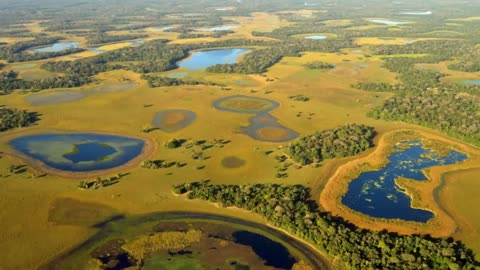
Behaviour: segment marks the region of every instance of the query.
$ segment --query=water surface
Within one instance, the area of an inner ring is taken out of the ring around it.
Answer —
[[[194,29],[197,31],[208,32],[225,31],[231,30],[240,27],[237,25],[225,25],[223,26],[218,26],[206,28],[200,28]]]
[[[430,15],[434,13],[431,11],[410,11],[406,12],[401,12],[398,14],[405,15],[419,15],[417,16]]]
[[[377,19],[373,19],[375,20],[368,20],[371,22],[380,24],[391,25],[400,25],[409,24],[410,22],[393,21],[389,20]]]
[[[40,53],[45,53],[60,52],[65,50],[70,49],[78,48],[79,42],[62,42],[60,43],[56,43],[50,46],[46,47],[39,48],[35,49],[32,49],[33,52]]]
[[[191,70],[198,70],[202,69],[219,64],[232,64],[237,63],[239,57],[249,52],[249,49],[243,49],[238,48],[234,49],[226,49],[210,50],[195,52],[188,58],[177,63],[178,66],[184,68]]]
[[[323,40],[328,38],[327,36],[323,35],[311,35],[313,36],[309,36],[303,37],[306,39],[319,40]]]
[[[432,150],[424,148],[420,140],[415,140],[399,143],[395,146],[394,151],[388,158],[389,162],[380,171],[369,171],[361,173],[359,177],[353,180],[348,187],[348,192],[342,197],[342,203],[354,210],[373,217],[389,219],[400,219],[408,221],[426,222],[435,215],[431,212],[426,210],[413,208],[411,206],[411,199],[400,187],[396,185],[395,180],[401,177],[407,178],[416,181],[424,181],[428,180],[423,170],[431,167],[458,163],[467,159],[465,154],[452,150],[445,156],[440,156]]]
[[[463,83],[469,85],[480,85],[480,80],[463,80]]]
[[[45,134],[20,137],[11,141],[10,144],[14,149],[30,158],[37,160],[52,168],[63,171],[84,172],[99,170],[110,169],[124,164],[141,154],[144,144],[143,140],[119,136],[84,133],[78,134]]]

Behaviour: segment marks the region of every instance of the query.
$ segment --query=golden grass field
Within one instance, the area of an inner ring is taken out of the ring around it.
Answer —
[[[24,98],[25,94],[17,92],[0,97],[0,104],[38,112],[42,118],[35,126],[6,132],[0,137],[0,150],[11,151],[8,140],[20,136],[42,132],[64,132],[87,131],[138,137],[151,142],[151,149],[130,164],[107,172],[107,176],[118,173],[130,173],[117,184],[97,190],[82,190],[77,187],[81,179],[50,174],[40,178],[30,178],[39,172],[30,167],[25,173],[8,176],[8,166],[26,164],[25,160],[0,152],[0,186],[0,225],[3,230],[0,236],[0,260],[6,269],[34,269],[85,240],[94,230],[86,226],[109,217],[115,213],[136,214],[173,210],[203,211],[265,222],[258,216],[242,210],[223,209],[201,201],[189,201],[172,193],[172,185],[190,181],[209,180],[215,184],[274,183],[306,185],[312,187],[312,197],[321,201],[320,207],[342,216],[360,226],[375,229],[387,228],[400,232],[425,232],[434,235],[451,235],[463,241],[480,253],[479,216],[468,208],[479,203],[478,183],[480,150],[448,138],[438,132],[398,122],[387,122],[366,117],[366,112],[393,94],[358,91],[350,85],[362,81],[397,83],[396,75],[383,68],[381,57],[368,57],[345,49],[342,53],[302,53],[302,57],[286,57],[267,71],[265,75],[213,74],[201,71],[172,70],[161,75],[185,72],[191,77],[226,84],[231,90],[210,86],[188,86],[149,88],[140,75],[129,71],[110,71],[97,76],[98,84],[117,83],[128,81],[137,82],[139,86],[123,92],[93,94],[78,101],[54,105],[32,107]],[[337,203],[338,195],[350,180],[347,176],[357,173],[355,165],[362,161],[379,165],[384,161],[389,136],[398,129],[418,130],[422,136],[447,142],[471,154],[472,159],[459,165],[433,168],[428,172],[432,180],[414,188],[425,196],[414,203],[439,213],[434,225],[374,222],[348,211]],[[243,95],[271,99],[281,105],[270,112],[281,124],[303,135],[349,123],[372,125],[377,130],[376,147],[355,157],[324,161],[318,169],[307,165],[300,169],[290,168],[286,179],[275,179],[277,162],[274,158],[287,143],[273,143],[256,141],[237,132],[238,127],[248,125],[251,115],[220,111],[212,107],[212,103],[218,99],[234,95]],[[141,133],[142,126],[151,123],[156,112],[171,109],[182,109],[194,111],[198,117],[190,126],[173,133],[158,131]],[[254,13],[252,17],[227,17],[242,25],[221,39],[252,38],[251,31],[269,31],[289,24],[276,16],[265,13]],[[192,148],[166,149],[163,143],[173,138],[203,140],[222,139],[232,141],[223,148],[214,147],[204,151],[207,160],[192,160]],[[185,167],[154,170],[140,168],[141,159],[158,159],[188,163]],[[176,34],[146,29],[147,39],[168,38],[174,43],[208,41],[217,39],[176,39]],[[313,60],[337,64],[333,70],[309,70],[303,66]],[[440,197],[443,210],[438,205],[431,194],[439,179],[448,172]],[[233,157],[246,161],[241,167],[229,168],[222,165],[223,159]],[[113,50],[128,46],[130,41],[100,46],[100,50]],[[308,102],[293,101],[287,96],[300,94],[310,97]],[[379,44],[377,39],[358,39],[359,44]],[[20,77],[27,71],[39,71],[40,62],[31,68],[20,71]],[[33,31],[40,31],[38,24],[32,23],[27,26]],[[83,52],[72,57],[87,57],[93,53]],[[326,23],[347,25],[349,20]],[[93,87],[89,85],[73,90],[82,91]],[[55,60],[71,60],[72,56],[64,56]],[[451,71],[452,77],[466,75]],[[456,234],[452,230],[456,225],[460,228]],[[86,175],[71,175],[84,178],[93,177]],[[267,156],[264,151],[275,151]],[[97,211],[91,211],[93,205]],[[446,66],[438,65],[443,70]]]

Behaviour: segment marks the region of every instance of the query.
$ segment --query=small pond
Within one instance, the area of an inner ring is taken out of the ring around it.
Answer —
[[[480,80],[463,80],[462,82],[465,84],[470,85],[480,85]]]
[[[375,19],[373,20],[367,20],[374,23],[389,25],[400,25],[409,24],[410,22],[393,21],[389,20]]]
[[[104,53],[107,51],[103,50],[97,48],[91,47],[89,48],[87,48],[87,50],[92,52],[102,54],[100,53]]]
[[[131,42],[131,46],[138,46],[143,44],[146,42],[142,39],[138,40]]]
[[[29,95],[23,98],[33,106],[42,106],[58,104],[76,101],[84,98],[88,95],[85,91],[65,90],[59,90],[52,92],[42,93],[42,92]]]
[[[184,68],[191,70],[198,70],[202,69],[219,64],[232,64],[237,63],[239,57],[251,51],[248,49],[235,48],[237,49],[228,49],[208,50],[195,52],[188,58],[177,63],[178,66]]]
[[[46,92],[41,92],[32,94],[23,98],[33,106],[41,106],[52,105],[76,101],[80,100],[87,97],[91,94],[106,93],[113,93],[122,92],[133,88],[137,86],[137,83],[112,83],[99,86],[86,90],[58,90]]]
[[[32,49],[33,52],[40,53],[47,53],[60,52],[65,50],[70,49],[78,48],[79,42],[63,42],[61,43],[56,43],[50,46],[40,48]]]
[[[78,247],[59,257],[49,264],[46,269],[82,269],[88,264],[95,262],[102,265],[102,269],[108,265],[113,269],[125,269],[129,267],[136,266],[143,270],[153,270],[166,269],[170,270],[221,269],[258,269],[273,270],[290,269],[301,259],[312,265],[313,269],[323,269],[323,261],[313,249],[289,236],[267,226],[235,218],[203,213],[175,212],[164,212],[126,218],[120,216],[113,220],[97,225],[100,231]]]
[[[208,32],[225,31],[231,30],[240,27],[237,25],[226,25],[224,26],[218,26],[207,28],[200,28],[194,29],[197,31]]]
[[[313,35],[311,36],[306,36],[303,38],[307,39],[318,40],[323,40],[328,38],[327,36],[323,35]]]
[[[188,126],[195,121],[197,115],[193,112],[188,110],[164,110],[156,113],[152,123],[153,127],[161,130],[167,132],[175,132],[180,130]]]
[[[164,31],[169,30],[175,28],[172,26],[165,26],[163,27],[156,27],[152,29],[159,31]]]
[[[428,180],[422,170],[431,167],[458,163],[468,159],[465,154],[452,150],[445,156],[439,156],[435,151],[424,148],[420,140],[413,140],[396,144],[393,152],[388,159],[389,161],[380,171],[369,171],[361,173],[359,177],[353,180],[348,187],[348,192],[342,197],[342,203],[348,207],[354,210],[373,217],[389,219],[400,219],[408,221],[426,222],[435,215],[431,212],[426,210],[413,208],[411,206],[411,198],[394,182],[397,178],[402,177],[418,181],[424,181]]]
[[[139,139],[111,135],[91,134],[86,133],[84,134],[48,134],[34,135],[22,137],[12,140],[10,144],[14,149],[30,158],[37,160],[55,169],[64,171],[83,172],[108,169],[123,165],[141,154],[144,146],[144,141]]]
[[[279,106],[279,103],[275,101],[263,98],[239,95],[235,95],[219,99],[213,103],[213,107],[219,110],[237,113],[248,114],[255,114],[250,120],[250,125],[246,127],[240,127],[239,132],[247,135],[256,140],[271,142],[284,142],[292,140],[298,137],[298,133],[280,124],[277,119],[268,113]]]

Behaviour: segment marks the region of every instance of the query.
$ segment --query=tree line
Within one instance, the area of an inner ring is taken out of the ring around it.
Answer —
[[[479,267],[480,263],[476,261],[473,252],[462,243],[451,238],[433,238],[426,235],[400,235],[383,230],[379,232],[359,228],[352,224],[328,213],[319,211],[316,202],[310,199],[310,189],[300,185],[288,186],[273,184],[232,185],[213,185],[206,182],[195,182],[176,185],[173,189],[176,194],[187,194],[189,199],[200,199],[219,204],[223,207],[236,207],[248,210],[261,215],[270,223],[311,243],[329,255],[337,258],[349,269],[475,269]]]

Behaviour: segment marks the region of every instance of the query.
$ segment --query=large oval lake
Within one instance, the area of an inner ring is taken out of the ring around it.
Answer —
[[[361,173],[359,177],[353,180],[348,187],[348,191],[342,199],[342,203],[348,207],[354,210],[373,217],[389,219],[400,219],[408,221],[426,222],[435,215],[431,212],[426,210],[413,208],[411,206],[411,199],[399,186],[395,184],[395,180],[401,177],[411,179],[417,181],[426,181],[427,177],[422,170],[432,167],[437,166],[453,164],[463,161],[468,158],[465,154],[452,150],[447,155],[443,156],[438,155],[435,151],[424,148],[420,140],[401,142],[396,145],[393,152],[388,159],[389,160],[385,167],[378,171],[369,171]]]
[[[191,70],[198,70],[203,69],[219,64],[232,64],[237,63],[239,57],[251,51],[252,50],[246,49],[237,48],[235,49],[226,49],[210,50],[195,52],[188,58],[177,63],[178,66],[184,68]]]
[[[142,153],[144,141],[139,139],[111,135],[91,134],[86,133],[84,134],[48,134],[34,135],[22,137],[12,140],[10,144],[14,149],[30,158],[41,162],[52,168],[63,171],[84,172],[109,169],[125,164]]]

